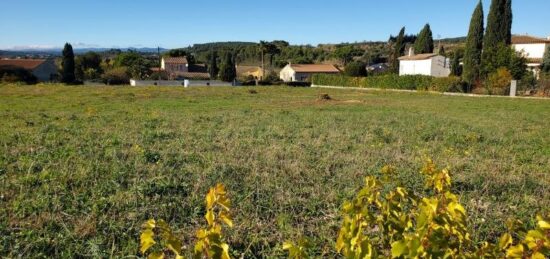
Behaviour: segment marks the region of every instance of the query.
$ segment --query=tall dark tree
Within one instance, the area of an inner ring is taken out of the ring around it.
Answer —
[[[444,46],[442,45],[440,45],[438,50],[438,54],[444,56],[446,56],[446,52]]]
[[[512,4],[512,0],[506,0],[504,8],[504,18],[503,22],[505,26],[505,31],[502,33],[505,33],[505,38],[506,44],[510,45],[511,43],[512,35],[511,33],[512,29],[513,17]]]
[[[208,67],[208,71],[212,80],[213,78],[214,80],[218,78],[219,69],[217,63],[218,56],[216,51],[211,51],[210,56],[209,64]]]
[[[434,51],[434,46],[433,35],[429,24],[426,24],[425,26],[418,35],[414,45],[415,53],[418,54],[429,53],[433,53]]]
[[[542,65],[542,71],[545,73],[550,73],[550,46],[548,46],[544,55]]]
[[[479,80],[480,74],[483,43],[484,25],[484,14],[482,2],[480,1],[474,11],[471,19],[470,24],[468,35],[466,40],[466,44],[465,51],[463,59],[463,81],[470,85]]]
[[[75,80],[75,58],[73,50],[72,45],[68,43],[66,43],[62,52],[62,71],[61,78],[63,83],[73,83]]]
[[[224,61],[222,62],[219,74],[220,79],[223,81],[228,82],[232,82],[236,77],[236,69],[232,54],[230,53],[226,53],[224,57]]]
[[[462,72],[462,69],[460,65],[460,54],[455,52],[452,59],[451,64],[451,75],[456,76],[461,76]]]
[[[393,72],[397,73],[399,69],[399,62],[398,58],[404,55],[405,51],[406,44],[405,41],[405,27],[403,27],[400,31],[395,41],[392,51],[391,56],[391,60],[390,64],[392,72]]]
[[[508,46],[511,41],[511,29],[513,14],[512,16],[511,0],[492,0],[490,11],[488,17],[487,27],[484,39],[482,58],[482,67],[481,72],[482,76],[486,76],[491,73],[495,72],[499,67],[508,67],[509,69],[511,55],[506,55]]]
[[[508,27],[506,19],[505,9],[506,1],[508,0],[492,0],[488,17],[487,26],[485,35],[484,40],[484,50],[491,48],[496,48],[499,43],[506,43],[507,33],[506,31]]]

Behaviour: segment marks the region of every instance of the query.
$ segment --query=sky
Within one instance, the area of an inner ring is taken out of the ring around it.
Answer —
[[[373,41],[386,41],[390,34],[396,35],[402,26],[406,26],[408,34],[417,34],[426,23],[430,23],[435,39],[463,36],[467,34],[470,18],[478,0],[289,0],[101,0],[0,0],[0,49],[8,49],[34,47],[59,47],[68,41],[76,48],[99,47],[159,47],[168,48],[186,47],[193,44],[220,41],[238,41],[285,40],[293,44],[310,44]],[[515,0],[513,4],[514,18],[513,33],[550,37],[550,25],[547,21],[550,4],[550,0]],[[486,16],[489,9],[490,0],[483,0]]]

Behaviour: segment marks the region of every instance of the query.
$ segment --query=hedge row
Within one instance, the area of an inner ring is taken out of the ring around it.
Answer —
[[[312,78],[313,85],[339,86],[348,87],[373,88],[388,89],[418,90],[425,91],[452,92],[462,92],[462,85],[459,77],[452,77],[438,78],[429,76],[417,75],[400,76],[395,74],[367,77],[352,77],[341,75],[314,74]]]

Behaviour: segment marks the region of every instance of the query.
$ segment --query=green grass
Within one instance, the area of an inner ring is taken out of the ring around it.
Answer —
[[[416,192],[423,192],[423,180],[418,172],[425,157],[432,157],[439,165],[450,166],[453,172],[454,189],[468,209],[476,240],[493,239],[504,230],[504,221],[514,215],[530,224],[536,213],[550,207],[550,101],[494,98],[474,98],[449,96],[303,88],[258,87],[258,94],[250,94],[247,88],[168,88],[29,86],[0,86],[0,257],[120,257],[137,255],[140,224],[148,218],[166,219],[188,243],[192,243],[195,230],[204,223],[204,196],[208,188],[219,182],[226,183],[234,206],[235,228],[227,234],[235,256],[256,257],[277,257],[285,255],[280,246],[284,240],[297,238],[301,233],[314,239],[319,256],[331,257],[339,224],[339,210],[344,200],[352,198],[366,175],[377,174],[383,165],[390,164],[397,167],[399,180]],[[316,100],[319,93],[327,93],[334,99],[330,101]]]

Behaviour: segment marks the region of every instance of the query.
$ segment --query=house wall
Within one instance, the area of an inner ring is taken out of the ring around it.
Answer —
[[[431,76],[438,77],[448,77],[450,74],[450,62],[446,57],[442,56],[437,56],[432,58],[431,67]]]
[[[432,59],[428,59],[424,60],[401,60],[400,62],[400,66],[399,75],[426,75],[430,76],[432,72],[432,68],[431,67],[432,63]]]
[[[162,59],[161,64],[161,69],[164,70],[169,73],[178,72],[189,72],[188,65],[189,64],[180,64],[166,63],[164,59]]]
[[[58,75],[57,67],[54,62],[53,60],[49,59],[44,62],[33,70],[31,71],[33,75],[37,77],[38,81],[43,82],[54,81],[57,79]]]
[[[523,52],[526,58],[543,58],[545,52],[547,47],[547,44],[539,43],[541,44],[518,44],[514,45],[515,50],[518,52]]]
[[[295,81],[295,77],[296,73],[290,66],[291,65],[286,65],[280,72],[280,79],[284,81],[285,82],[291,82]]]
[[[435,56],[430,59],[422,60],[400,60],[400,66],[399,75],[422,75],[438,77],[446,77],[450,75],[450,63],[445,57],[441,56]]]

